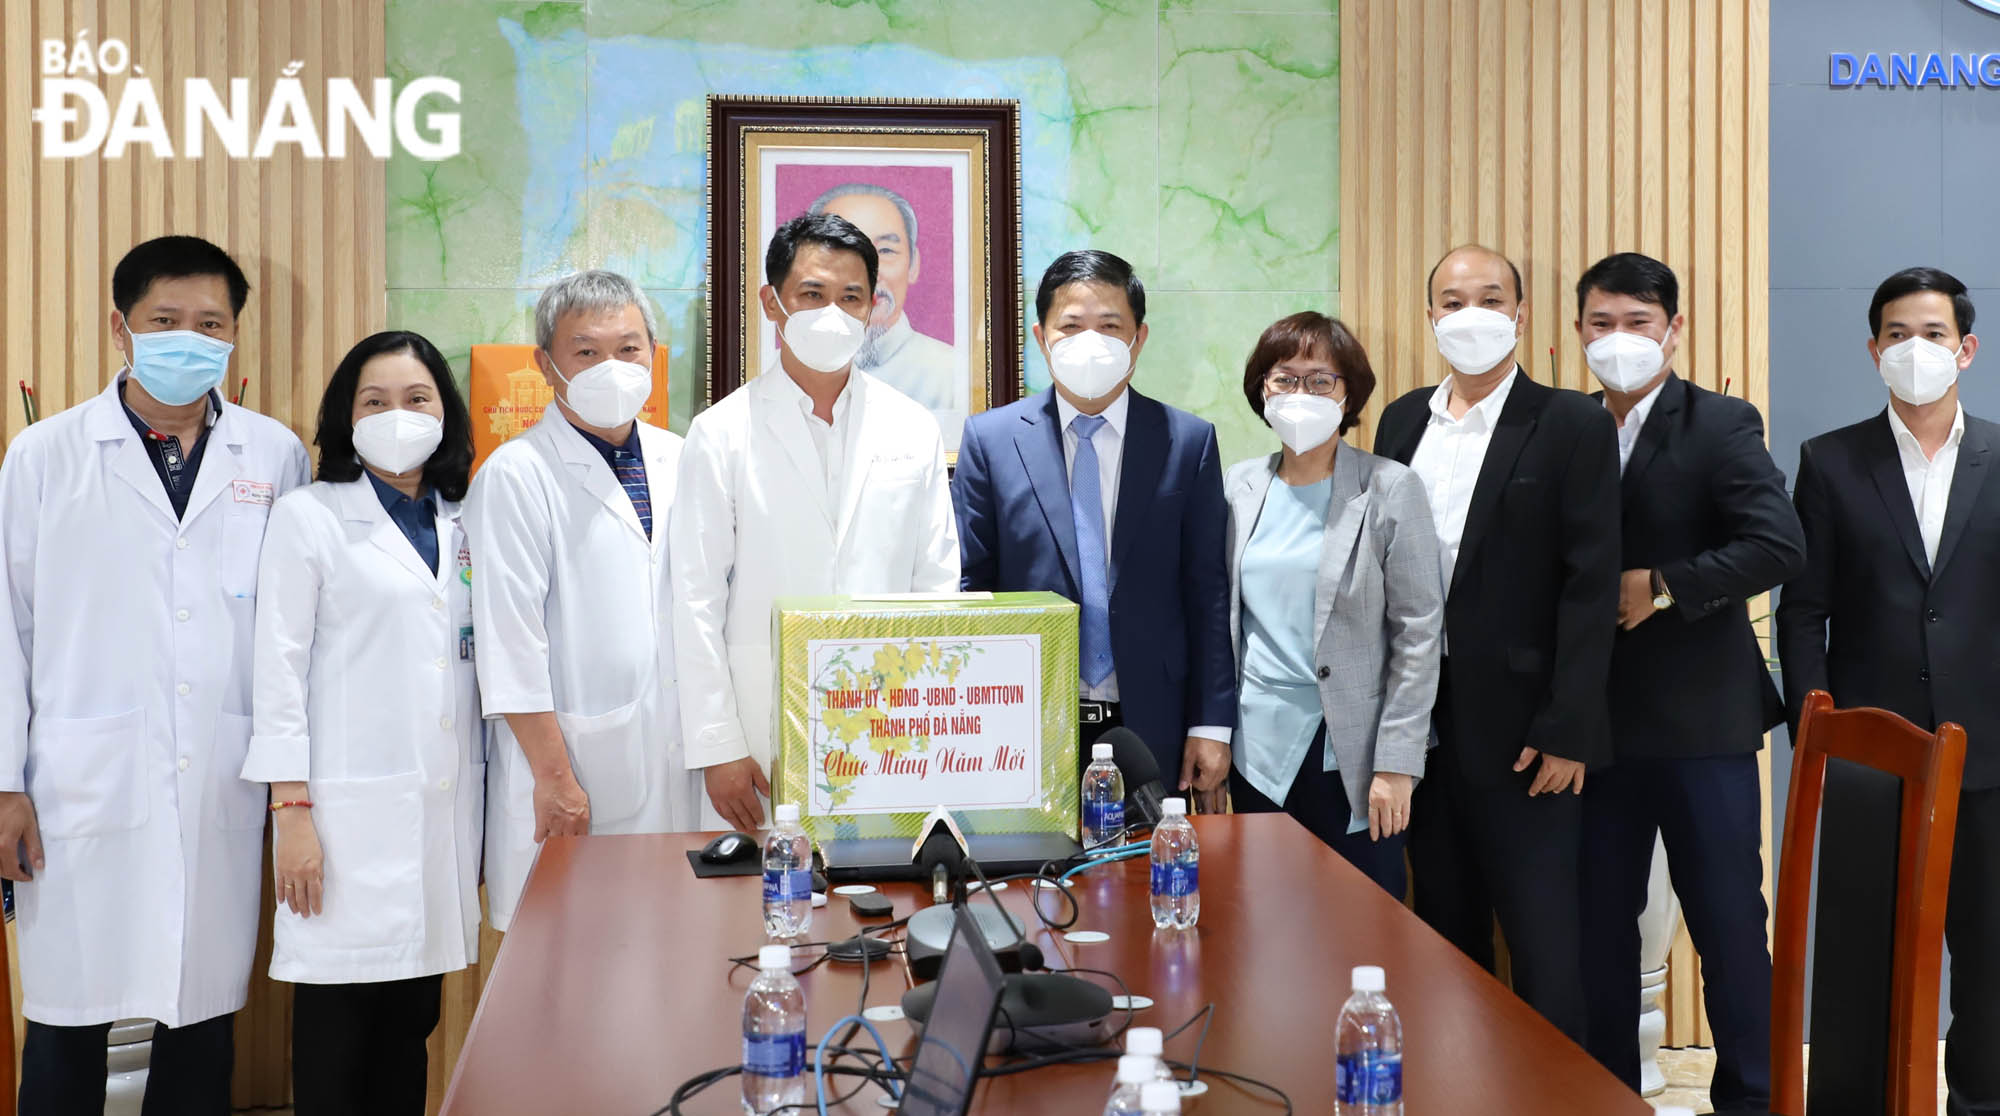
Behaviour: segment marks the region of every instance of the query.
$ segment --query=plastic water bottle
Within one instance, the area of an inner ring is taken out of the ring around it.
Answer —
[[[1125,1049],[1126,1056],[1141,1056],[1152,1062],[1155,1068],[1154,1075],[1159,1080],[1173,1080],[1173,1072],[1165,1063],[1163,1049],[1164,1038],[1161,1029],[1154,1027],[1131,1027],[1126,1030]]]
[[[811,843],[799,824],[799,806],[786,803],[775,808],[776,823],[765,841],[763,857],[763,915],[767,934],[773,939],[787,939],[804,934],[810,926],[812,906],[811,873]]]
[[[1382,967],[1361,965],[1352,970],[1352,993],[1338,1017],[1336,1040],[1336,1113],[1340,1116],[1402,1116],[1402,1034],[1399,1016],[1384,994],[1385,978]]]
[[[1181,1110],[1179,1089],[1174,1083],[1154,1080],[1141,1085],[1141,1111],[1144,1116],[1178,1116]]]
[[[1187,929],[1197,925],[1200,909],[1199,884],[1199,847],[1195,831],[1186,816],[1186,803],[1184,798],[1167,798],[1162,801],[1163,818],[1155,828],[1151,848],[1151,908],[1156,929]]]
[[[1144,1084],[1155,1080],[1152,1058],[1129,1054],[1119,1058],[1115,1083],[1104,1110],[1104,1116],[1143,1116],[1141,1090]]]
[[[791,953],[789,945],[766,945],[759,950],[759,973],[746,992],[743,1011],[742,1080],[744,1112],[750,1116],[763,1116],[789,1105],[804,1105],[807,1096],[806,1047],[806,1006],[802,989],[790,971]]]
[[[1113,761],[1113,745],[1104,743],[1092,745],[1092,760],[1083,773],[1081,787],[1083,844],[1088,849],[1108,842],[1119,836],[1125,827],[1124,814],[1125,789],[1122,775]]]

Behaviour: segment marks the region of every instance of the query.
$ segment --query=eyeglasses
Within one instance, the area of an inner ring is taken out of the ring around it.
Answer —
[[[1265,389],[1272,394],[1286,394],[1300,391],[1302,383],[1306,393],[1314,395],[1332,395],[1340,381],[1339,375],[1327,373],[1317,373],[1303,379],[1284,373],[1270,373],[1264,380]]]

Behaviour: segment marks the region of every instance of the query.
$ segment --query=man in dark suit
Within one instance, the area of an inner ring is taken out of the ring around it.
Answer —
[[[1213,425],[1128,388],[1146,337],[1144,287],[1124,260],[1103,251],[1075,251],[1057,258],[1039,283],[1033,334],[1052,368],[1053,389],[967,420],[953,484],[962,555],[962,583],[966,591],[1053,591],[1080,604],[1080,732],[1083,760],[1100,734],[1123,723],[1148,743],[1168,784],[1193,792],[1202,809],[1219,809],[1229,767],[1236,703],[1225,548],[1228,523]]]
[[[1439,744],[1414,795],[1409,842],[1418,915],[1491,971],[1495,915],[1508,946],[1515,989],[1529,1004],[1579,1043],[1585,1034],[1585,1005],[1580,968],[1578,871],[1584,772],[1607,748],[1606,681],[1617,611],[1619,558],[1617,453],[1611,417],[1584,395],[1535,384],[1513,360],[1524,311],[1519,273],[1508,260],[1488,249],[1469,245],[1447,254],[1433,270],[1427,299],[1440,350],[1455,372],[1435,389],[1414,390],[1387,406],[1380,419],[1374,452],[1410,465],[1424,479],[1439,536],[1446,591],[1445,655],[1434,721]]]
[[[1760,783],[1756,758],[1765,731],[1782,720],[1782,706],[1748,616],[1746,601],[1804,570],[1805,538],[1765,443],[1761,416],[1749,403],[1710,392],[1679,378],[1671,367],[1685,324],[1672,269],[1644,255],[1623,252],[1596,263],[1578,281],[1578,331],[1588,365],[1605,390],[1599,397],[1618,425],[1623,543],[1618,635],[1611,658],[1610,701],[1613,764],[1593,777],[1584,796],[1583,957],[1590,1012],[1588,1051],[1636,1091],[1639,1087],[1639,916],[1645,908],[1656,837],[1664,841],[1669,871],[1702,966],[1705,997],[1717,1058],[1709,1093],[1716,1113],[1768,1111],[1771,960],[1765,938]]]
[[[1809,690],[1827,690],[1838,707],[1884,707],[1929,730],[1948,720],[1966,729],[1967,747],[1946,916],[1952,1018],[1945,1055],[1952,1116],[2000,1114],[2000,803],[2000,662],[1994,647],[2000,624],[2000,484],[1984,484],[2000,455],[2000,425],[1964,414],[1956,380],[1979,350],[1965,284],[1936,268],[1911,268],[1888,277],[1870,301],[1868,346],[1891,396],[1885,412],[1802,445],[1794,498],[1808,541],[1808,568],[1784,587],[1776,619],[1787,705],[1795,719]],[[1887,971],[1893,903],[1898,780],[1836,761],[1828,770],[1818,862],[1840,868],[1819,873],[1816,971],[1840,975],[1814,984],[1811,1025],[1814,1057],[1809,1104],[1827,1096],[1854,1111],[1882,1110],[1889,995]]]

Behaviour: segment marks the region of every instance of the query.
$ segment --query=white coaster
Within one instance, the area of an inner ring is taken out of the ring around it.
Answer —
[[[1176,1081],[1181,1097],[1193,1097],[1202,1095],[1208,1091],[1208,1085],[1206,1081],[1198,1080],[1194,1081]]]
[[[870,1007],[862,1013],[863,1018],[874,1023],[882,1023],[900,1021],[905,1018],[905,1013],[899,1005],[888,1004]]]
[[[1114,995],[1111,1000],[1111,1006],[1116,1010],[1140,1011],[1153,1007],[1155,1002],[1150,998],[1143,996]]]
[[[888,1110],[894,1110],[898,1109],[901,1103],[896,1097],[886,1094],[877,1098],[878,1107]]]
[[[832,889],[833,894],[848,896],[873,893],[879,889],[871,885],[859,884],[840,885]]]
[[[828,898],[826,894],[821,892],[816,892],[812,894],[811,905],[814,908],[821,908],[826,906],[828,902]]]
[[[1059,882],[1045,877],[1038,877],[1032,881],[1032,886],[1042,890],[1073,889],[1075,885],[1072,880],[1064,879]]]
[[[1009,887],[1009,883],[1005,880],[990,885],[990,890],[997,892],[1006,891]],[[988,885],[975,881],[969,886],[969,890],[973,891],[984,890],[988,889]]]
[[[1086,930],[1084,931],[1072,931],[1063,935],[1066,941],[1076,944],[1092,944],[1110,941],[1110,935],[1106,932]]]

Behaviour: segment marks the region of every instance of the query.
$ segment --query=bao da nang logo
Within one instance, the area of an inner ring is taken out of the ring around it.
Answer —
[[[457,111],[432,111],[439,103],[460,104],[460,83],[438,76],[419,77],[396,89],[390,78],[373,78],[364,89],[350,78],[325,78],[322,118],[316,118],[300,74],[305,64],[293,60],[256,100],[248,78],[228,78],[226,98],[208,78],[189,78],[182,82],[178,133],[170,128],[155,86],[121,39],[91,43],[88,31],[80,31],[71,43],[56,38],[40,42],[41,93],[31,117],[41,130],[41,155],[46,158],[74,158],[96,154],[117,159],[136,146],[164,159],[203,157],[210,138],[232,159],[267,159],[282,145],[292,145],[308,159],[346,157],[351,132],[370,155],[386,159],[397,146],[421,160],[442,160],[460,153],[460,117]],[[102,81],[124,75],[114,105]]]
[[[2000,15],[2000,0],[1967,0],[1967,2],[1980,9]]]

